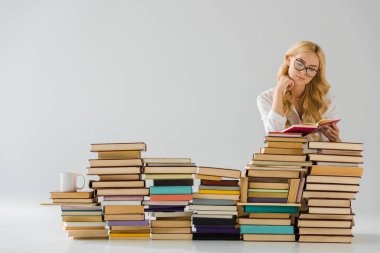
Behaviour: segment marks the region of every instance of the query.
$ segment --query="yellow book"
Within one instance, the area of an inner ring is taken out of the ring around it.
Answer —
[[[150,233],[130,233],[132,234],[126,233],[112,233],[112,232],[108,235],[111,237],[150,237]]]
[[[203,194],[222,194],[235,195],[239,195],[240,193],[240,191],[236,190],[209,190],[201,189],[197,192]]]

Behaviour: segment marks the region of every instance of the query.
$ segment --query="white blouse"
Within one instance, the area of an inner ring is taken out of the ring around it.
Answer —
[[[274,88],[270,88],[272,89],[267,90],[260,94],[257,98],[257,102],[261,117],[264,124],[265,130],[267,134],[271,131],[281,131],[285,129],[287,118],[291,125],[302,124],[302,122],[294,105],[292,104],[290,115],[288,117],[279,115],[279,114],[272,110],[273,94]],[[335,97],[330,91],[325,95],[325,100],[329,106],[326,112],[322,116],[322,118],[327,119],[334,119],[338,118],[337,111],[337,102]],[[318,132],[317,135],[322,141],[330,141],[322,133]],[[307,136],[309,140],[311,140],[311,136]]]

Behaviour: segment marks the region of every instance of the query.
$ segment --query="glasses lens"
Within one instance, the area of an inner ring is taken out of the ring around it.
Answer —
[[[312,77],[316,76],[317,72],[318,71],[312,68],[308,68],[307,71],[307,76]]]
[[[299,71],[303,70],[305,67],[305,66],[302,62],[297,59],[296,61],[295,59],[294,65],[295,69]]]

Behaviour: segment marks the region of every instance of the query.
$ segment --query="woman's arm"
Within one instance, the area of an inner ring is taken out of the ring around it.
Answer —
[[[273,95],[273,99],[272,110],[277,113],[281,116],[284,116],[283,107],[282,97],[285,90],[287,89],[291,90],[293,88],[294,84],[294,82],[290,77],[286,76],[282,76],[274,89]]]

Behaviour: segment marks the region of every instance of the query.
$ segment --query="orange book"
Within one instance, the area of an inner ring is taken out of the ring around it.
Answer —
[[[190,194],[185,194],[181,195],[151,195],[150,198],[151,201],[189,201],[193,199],[193,196]]]

